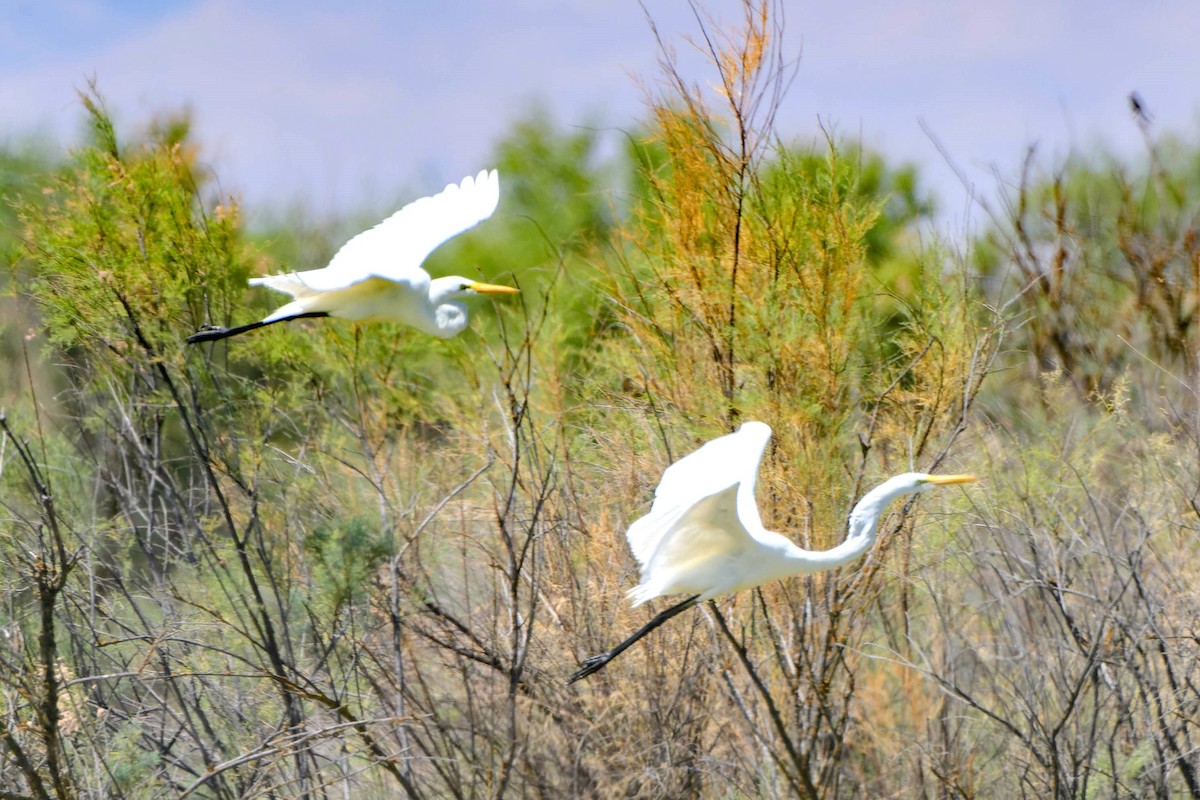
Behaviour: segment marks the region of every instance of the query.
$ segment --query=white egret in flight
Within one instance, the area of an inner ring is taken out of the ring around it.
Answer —
[[[333,316],[350,320],[401,322],[443,339],[460,333],[468,324],[468,310],[462,300],[475,294],[517,294],[516,288],[485,283],[458,276],[432,278],[421,266],[426,257],[444,242],[492,215],[499,202],[499,180],[496,170],[485,171],[448,186],[438,194],[412,202],[372,228],[348,240],[324,268],[252,278],[249,285],[262,285],[292,296],[292,300],[259,321],[231,328],[206,327],[186,339],[190,343],[217,340],[290,319]]]
[[[754,485],[761,460],[772,431],[762,422],[745,422],[736,432],[714,439],[665,469],[650,511],[631,525],[625,535],[641,570],[641,583],[628,593],[635,607],[661,595],[684,593],[689,597],[665,610],[612,650],[587,659],[569,679],[572,683],[595,672],[655,628],[686,609],[717,596],[758,586],[768,581],[840,567],[862,556],[873,545],[881,513],[893,499],[942,485],[977,481],[974,475],[931,475],[917,472],[898,475],[869,491],[851,510],[846,540],[828,551],[803,550],[783,535],[764,529],[754,498]]]

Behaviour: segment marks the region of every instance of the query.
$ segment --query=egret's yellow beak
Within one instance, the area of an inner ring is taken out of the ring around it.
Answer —
[[[520,293],[518,289],[513,287],[484,283],[480,282],[476,282],[469,285],[469,289],[477,293],[490,294],[513,294]]]
[[[967,483],[979,481],[977,476],[969,474],[957,474],[953,475],[928,475],[925,482],[936,485],[943,485]]]

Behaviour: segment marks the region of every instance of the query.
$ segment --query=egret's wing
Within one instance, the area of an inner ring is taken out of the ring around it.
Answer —
[[[499,202],[499,181],[497,172],[484,170],[473,178],[468,176],[458,185],[450,184],[441,193],[412,202],[372,228],[353,237],[336,254],[325,268],[288,275],[311,293],[341,289],[371,277],[378,277],[401,283],[427,284],[429,277],[421,267],[422,261],[441,244],[492,215]]]
[[[695,563],[724,556],[732,556],[753,546],[754,541],[738,513],[738,496],[740,484],[736,483],[698,501],[677,518],[662,537],[642,570],[644,579],[667,570],[683,570]]]
[[[666,538],[683,541],[676,533],[682,523],[694,524],[696,520],[706,515],[713,521],[704,535],[711,537],[717,535],[716,527],[723,526],[731,531],[730,535],[745,536],[763,528],[754,499],[754,487],[760,462],[771,435],[770,426],[760,422],[746,422],[736,432],[712,440],[667,468],[657,488],[651,510],[631,525],[626,534],[632,552],[645,573]]]

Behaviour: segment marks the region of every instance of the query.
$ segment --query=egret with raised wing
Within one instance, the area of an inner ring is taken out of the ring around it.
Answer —
[[[372,228],[357,235],[344,244],[325,268],[251,278],[250,285],[261,285],[292,296],[293,300],[258,321],[235,327],[206,327],[186,339],[190,343],[218,340],[288,320],[313,317],[334,317],[358,321],[388,321],[405,323],[439,338],[450,338],[463,330],[469,321],[465,299],[478,294],[517,294],[517,289],[457,276],[432,278],[421,264],[439,245],[491,216],[499,202],[499,180],[496,170],[484,171],[436,194],[412,202]]]
[[[944,485],[968,483],[978,479],[972,475],[938,475],[907,473],[895,476],[868,492],[852,509],[845,541],[826,551],[804,550],[786,537],[764,528],[753,495],[759,466],[772,433],[768,424],[747,421],[735,432],[710,441],[664,470],[650,512],[631,524],[625,536],[641,569],[641,583],[628,593],[635,607],[662,595],[685,594],[689,597],[665,610],[612,650],[587,659],[569,679],[572,683],[595,672],[655,628],[690,607],[723,594],[752,588],[773,580],[840,567],[860,558],[875,541],[878,522],[887,504],[899,497]]]

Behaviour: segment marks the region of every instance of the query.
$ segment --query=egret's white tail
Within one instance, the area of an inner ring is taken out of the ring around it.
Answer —
[[[301,273],[292,272],[252,278],[247,282],[252,286],[265,286],[273,290],[290,295],[295,298],[299,299],[317,294],[316,290],[312,289],[304,280]]]
[[[639,606],[658,596],[659,592],[654,588],[647,584],[639,584],[639,585],[627,591],[626,596],[631,602],[633,607]]]
[[[329,311],[326,309],[313,307],[319,302],[319,298],[311,296],[302,296],[278,308],[262,320],[265,324],[281,320],[322,311]]]

